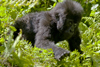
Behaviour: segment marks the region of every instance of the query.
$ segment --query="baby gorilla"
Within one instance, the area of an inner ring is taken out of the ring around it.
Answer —
[[[69,54],[71,52],[56,46],[55,43],[56,43],[63,40],[67,40],[69,42],[70,50],[72,51],[76,49],[78,49],[79,52],[81,52],[80,47],[81,40],[79,36],[79,32],[78,27],[80,21],[82,17],[83,8],[82,8],[80,4],[74,1],[69,0],[65,0],[61,3],[58,3],[53,9],[49,11],[45,11],[41,12],[30,13],[15,21],[14,27],[18,30],[15,32],[14,33],[14,38],[16,38],[19,32],[19,29],[22,29],[22,34],[24,38],[32,42],[33,46],[36,45],[36,47],[41,48],[47,49],[48,48],[52,48],[54,52],[55,58],[59,60],[59,58],[65,54]]]

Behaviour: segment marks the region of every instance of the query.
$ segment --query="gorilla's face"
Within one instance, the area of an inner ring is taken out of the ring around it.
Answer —
[[[77,17],[81,17],[82,16],[78,16],[71,13],[67,13],[67,12],[61,9],[61,10],[56,11],[55,13],[55,17],[57,20],[57,29],[59,30],[62,40],[65,39],[69,39],[72,35],[73,37],[73,35],[78,28],[79,22],[81,19]]]
[[[63,39],[68,39],[72,36],[73,36],[74,33],[75,35],[75,32],[78,26],[78,23],[75,23],[73,19],[66,19],[64,23],[63,28],[61,34]]]

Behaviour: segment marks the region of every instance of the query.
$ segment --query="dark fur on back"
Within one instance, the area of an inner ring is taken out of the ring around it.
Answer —
[[[41,12],[30,13],[17,20],[16,20],[14,25],[17,30],[18,31],[14,32],[14,37],[15,39],[18,34],[20,28],[21,29],[22,29],[23,34],[22,32],[24,38],[32,42],[33,46],[36,45],[36,47],[47,49],[48,48],[52,48],[54,52],[56,60],[57,59],[58,59],[62,56],[67,53],[68,55],[70,52],[70,51],[68,51],[59,47],[58,47],[54,44],[56,43],[63,40],[68,40],[70,48],[71,51],[72,51],[76,49],[81,52],[80,47],[81,40],[79,36],[78,26],[82,16],[82,13],[83,9],[80,4],[74,1],[69,0],[65,0],[61,3],[58,3],[53,9],[49,11],[45,11]]]

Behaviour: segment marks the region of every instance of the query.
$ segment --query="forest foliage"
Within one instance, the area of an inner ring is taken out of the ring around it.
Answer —
[[[70,56],[65,56],[62,60],[58,61],[59,60],[54,59],[54,57],[52,49],[43,49],[35,47],[33,48],[31,43],[21,38],[22,34],[22,33],[21,29],[19,35],[14,41],[13,36],[13,32],[17,30],[12,26],[15,22],[16,19],[23,16],[28,13],[32,12],[36,12],[49,10],[53,8],[58,2],[62,2],[64,0],[0,0],[0,67],[99,67],[100,65],[100,0],[75,0],[77,1],[81,4],[84,9],[84,13],[81,21],[79,25],[80,35],[80,36],[82,40],[81,45],[81,49],[83,52],[83,54],[81,54],[76,50],[70,53]],[[65,39],[64,41],[57,43],[56,45],[65,49],[71,50],[69,48],[68,42]],[[42,53],[39,52],[42,51]]]

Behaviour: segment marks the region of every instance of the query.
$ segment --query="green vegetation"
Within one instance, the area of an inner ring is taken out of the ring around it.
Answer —
[[[13,32],[17,30],[12,26],[11,26],[17,18],[21,17],[26,14],[30,12],[41,11],[49,10],[54,7],[57,3],[57,2],[61,2],[63,0],[57,0],[59,1],[53,0],[0,0],[0,67],[99,67],[100,65],[100,0],[85,0],[79,1],[81,0],[75,0],[79,2],[80,2],[84,9],[84,12],[83,17],[80,24],[79,25],[79,29],[81,34],[80,36],[82,40],[81,47],[82,52],[83,50],[83,54],[81,54],[76,50],[70,53],[70,56],[68,56],[64,57],[61,61],[54,59],[54,57],[52,49],[47,49],[47,50],[34,47],[34,48],[30,45],[32,44],[28,42],[21,38],[22,34],[21,35],[22,31],[20,29],[20,33],[19,35],[14,42],[13,37]],[[61,47],[69,50],[67,41],[63,41],[59,43],[56,44]]]

